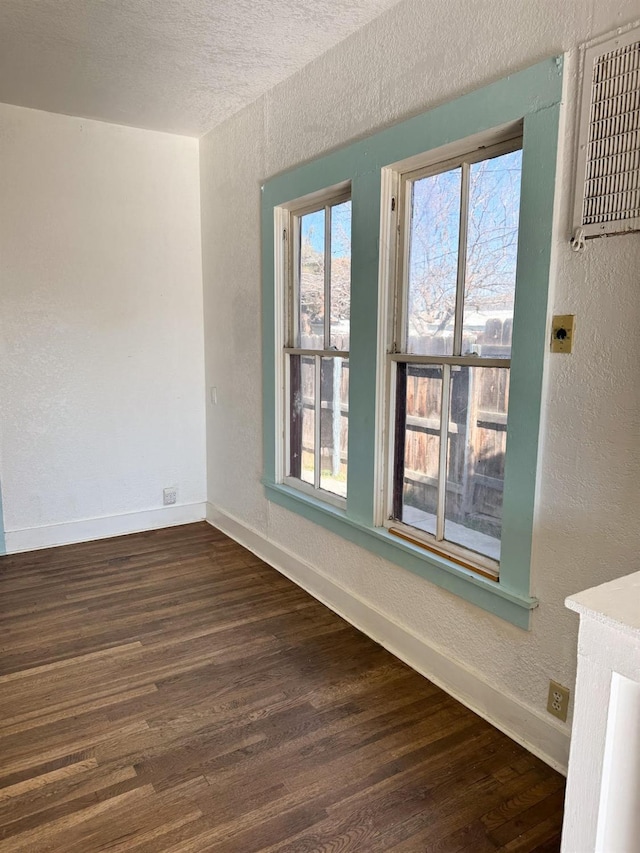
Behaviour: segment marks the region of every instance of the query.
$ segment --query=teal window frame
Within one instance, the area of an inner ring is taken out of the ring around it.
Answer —
[[[559,127],[563,84],[563,58],[557,56],[268,180],[262,187],[263,373],[264,488],[267,499],[404,568],[523,629],[529,629],[531,611],[539,604],[529,588],[544,361],[547,344],[547,306],[553,234],[553,219]],[[521,122],[523,147],[519,237],[504,496],[500,576],[496,582],[397,537],[375,524],[375,495],[379,480],[378,407],[378,348],[381,180],[390,165]],[[352,213],[352,252],[348,486],[346,509],[340,509],[279,482],[278,381],[282,356],[279,344],[283,307],[276,291],[276,246],[283,235],[275,233],[276,212],[293,201],[347,182],[351,187]]]

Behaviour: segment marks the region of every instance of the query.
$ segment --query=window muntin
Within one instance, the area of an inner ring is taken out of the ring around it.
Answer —
[[[342,192],[310,207],[291,211],[289,215],[289,273],[287,308],[287,339],[284,351],[287,386],[285,422],[287,426],[284,480],[288,483],[341,506],[347,497],[347,473],[351,259],[351,203],[348,192]]]
[[[393,442],[388,519],[391,530],[424,541],[425,545],[464,560],[465,564],[497,576],[500,557],[502,505],[520,194],[521,140],[474,152],[461,160],[403,174],[400,178],[399,274],[397,278],[395,336],[388,362],[395,390],[391,415]]]

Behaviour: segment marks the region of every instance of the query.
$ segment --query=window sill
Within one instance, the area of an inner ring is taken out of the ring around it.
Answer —
[[[479,607],[525,630],[529,629],[530,611],[539,605],[537,599],[512,590],[507,590],[499,582],[486,578],[447,559],[393,535],[387,529],[368,526],[348,517],[346,511],[333,506],[286,485],[276,484],[264,480],[264,486],[267,499],[392,562]]]

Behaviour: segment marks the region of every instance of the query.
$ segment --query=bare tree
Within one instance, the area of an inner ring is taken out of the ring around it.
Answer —
[[[465,313],[480,312],[484,314],[513,308],[518,223],[520,171],[516,154],[477,163],[471,166],[465,276]],[[458,266],[460,216],[460,169],[418,180],[413,186],[408,306],[410,332],[421,338],[438,337],[454,317]]]
[[[414,181],[413,187],[408,278],[408,333],[428,346],[428,340],[439,337],[450,326],[455,312],[456,286],[459,270],[459,253],[461,174],[460,168]],[[465,314],[490,316],[492,312],[503,312],[513,308],[517,246],[520,181],[519,151],[476,163],[471,166],[470,177],[465,274]],[[348,320],[350,315],[351,270],[350,257],[350,218],[334,217],[332,228],[330,306],[325,306],[325,252],[316,247],[324,244],[324,234],[315,234],[313,226],[306,228],[301,242],[300,293],[301,332],[305,335],[321,334],[325,310],[329,310],[332,325]]]
[[[341,218],[333,221],[330,268],[330,305],[325,307],[325,252],[315,247],[318,241],[312,227],[307,229],[301,241],[300,254],[300,280],[299,289],[301,330],[303,335],[322,334],[321,328],[324,322],[325,310],[330,312],[331,325],[343,325],[350,317],[351,271],[351,251],[350,218],[346,220]],[[348,349],[348,344],[343,344],[339,347]],[[346,337],[346,331],[341,337]]]

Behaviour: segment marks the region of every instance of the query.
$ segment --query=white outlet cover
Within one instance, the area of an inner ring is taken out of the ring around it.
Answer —
[[[168,487],[163,489],[163,505],[172,505],[176,503],[177,499],[177,487]]]

